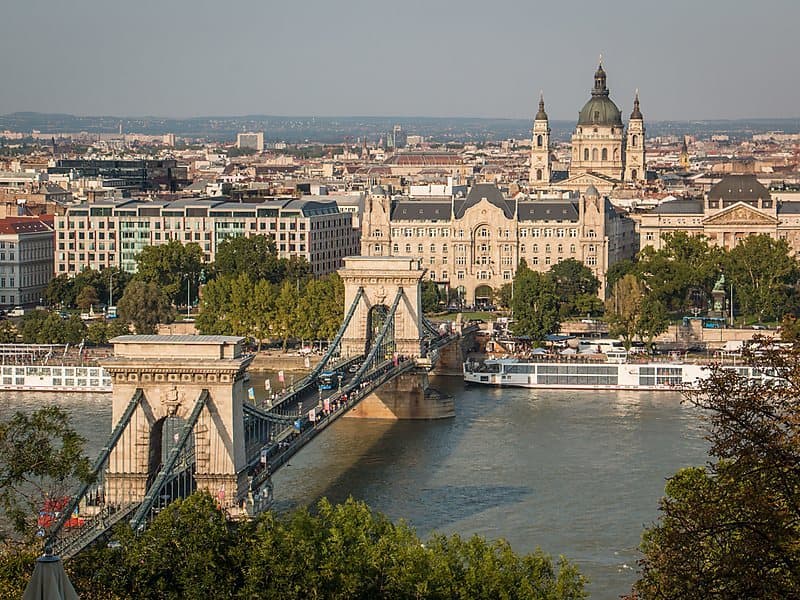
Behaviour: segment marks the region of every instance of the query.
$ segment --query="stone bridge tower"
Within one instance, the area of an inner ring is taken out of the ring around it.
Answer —
[[[113,422],[118,424],[133,398],[141,389],[142,397],[119,441],[109,457],[106,490],[107,501],[120,505],[141,500],[167,454],[178,438],[199,397],[206,389],[209,394],[190,439],[195,465],[193,476],[196,488],[206,490],[215,497],[223,508],[235,509],[247,493],[242,405],[246,397],[245,371],[253,357],[243,355],[243,338],[230,336],[160,335],[124,335],[113,339],[114,356],[100,361],[113,379]]]
[[[422,317],[420,291],[420,283],[426,271],[420,264],[420,259],[411,257],[345,257],[345,267],[338,271],[344,282],[345,290],[345,310],[349,310],[361,287],[365,291],[342,339],[342,356],[363,355],[370,341],[371,327],[371,318],[376,308],[382,306],[390,309],[399,288],[403,289],[403,296],[397,309],[394,322],[394,338],[397,352],[409,356],[419,356],[421,349],[421,321]]]

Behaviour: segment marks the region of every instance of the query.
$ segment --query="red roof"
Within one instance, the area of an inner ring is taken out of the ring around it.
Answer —
[[[52,214],[32,217],[8,217],[4,219],[0,219],[0,234],[13,234],[32,233],[53,231],[53,227],[54,219]]]

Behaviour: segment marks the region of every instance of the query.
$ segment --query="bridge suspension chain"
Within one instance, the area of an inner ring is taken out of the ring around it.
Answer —
[[[100,453],[94,464],[90,481],[82,485],[66,507],[62,509],[60,517],[51,530],[44,544],[55,549],[63,545],[68,540],[60,539],[64,537],[66,524],[79,510],[81,503],[87,504],[87,500],[95,499],[90,502],[96,506],[99,504],[98,500],[102,497],[104,484],[103,477],[108,465],[109,457],[129,425],[136,410],[144,399],[144,391],[139,387],[135,392]],[[74,529],[90,526],[92,519],[90,518]],[[71,531],[70,537],[74,538],[77,531]]]

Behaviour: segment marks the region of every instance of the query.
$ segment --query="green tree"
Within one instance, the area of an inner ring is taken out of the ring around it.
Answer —
[[[780,329],[780,335],[781,341],[788,342],[796,342],[800,341],[800,319],[791,314],[785,314],[781,322]]]
[[[739,377],[736,372],[718,367],[686,397],[705,414],[711,460],[706,466],[681,470],[667,482],[665,498],[660,502],[660,521],[646,530],[642,544],[641,577],[635,588],[645,598],[800,598],[800,425],[800,408],[795,391],[800,383],[800,347],[796,344],[789,350],[775,350],[767,343],[746,357],[749,363],[782,379],[759,383]]]
[[[93,286],[87,285],[81,289],[76,298],[76,303],[79,308],[86,310],[99,303],[97,291]]]
[[[125,293],[118,303],[118,310],[120,318],[133,324],[137,334],[155,334],[157,324],[173,321],[175,312],[161,288],[156,283],[133,280],[127,287]]]
[[[285,352],[289,339],[298,335],[299,315],[298,311],[296,310],[299,303],[299,292],[296,285],[288,280],[285,280],[281,286],[275,302],[275,321],[273,327],[273,333],[282,340],[282,347]]]
[[[229,316],[231,293],[231,277],[223,276],[209,282],[204,286],[198,314],[196,318],[196,326],[202,335],[233,335],[234,331]]]
[[[248,275],[255,281],[263,279],[276,283],[282,281],[287,266],[278,259],[276,246],[273,238],[262,235],[249,236],[227,237],[219,246],[215,255],[215,261],[214,265],[217,276],[230,276],[234,277],[244,273]]]
[[[108,325],[103,321],[96,321],[87,326],[86,338],[89,342],[95,345],[103,345],[107,343],[108,339]]]
[[[72,315],[64,324],[64,337],[63,341],[72,344],[79,344],[85,339],[87,331],[86,324],[82,321],[78,315]]]
[[[637,272],[637,265],[635,260],[627,259],[623,259],[612,264],[608,269],[606,273],[606,293],[608,294],[612,290],[615,283],[625,275]]]
[[[49,305],[69,307],[74,305],[76,296],[75,287],[75,280],[67,274],[62,274],[51,279],[44,293],[45,299]]]
[[[638,330],[642,304],[646,292],[642,283],[634,274],[627,274],[616,282],[610,296],[606,302],[606,319],[609,323],[611,334],[622,338],[625,348],[629,350]]]
[[[1,529],[7,522],[15,535],[31,539],[38,529],[37,516],[47,500],[59,500],[65,497],[78,482],[88,482],[90,478],[90,465],[83,453],[84,440],[74,431],[64,410],[54,405],[36,410],[30,415],[17,411],[9,420],[0,422],[0,505],[4,514],[4,520],[0,521],[0,536],[7,537],[12,533]]]
[[[497,294],[497,299],[499,306],[504,307],[502,308],[510,309],[512,305],[513,286],[510,284],[503,284],[500,288]]]
[[[680,310],[706,301],[710,296],[711,289],[718,278],[724,258],[724,250],[715,246],[709,246],[705,237],[684,232],[675,232],[663,235],[661,248],[656,250],[651,246],[646,246],[640,253],[637,265],[637,274],[647,288],[669,309]]]
[[[130,323],[121,318],[117,318],[110,321],[107,325],[107,337],[109,340],[122,335],[127,335],[131,333],[130,328]]]
[[[155,284],[166,296],[169,302],[177,306],[186,302],[188,281],[190,303],[197,299],[199,278],[204,267],[202,250],[198,244],[194,243],[183,244],[177,240],[172,240],[166,244],[144,247],[141,253],[136,257],[137,269],[135,279],[145,282]]]
[[[800,273],[796,259],[790,255],[788,243],[784,240],[776,240],[767,235],[751,235],[735,246],[728,254],[725,269],[726,277],[733,284],[735,299],[742,313],[760,320],[776,319],[793,310],[796,304],[794,288]]]
[[[545,336],[558,331],[560,324],[558,313],[558,295],[555,285],[554,280],[546,275],[530,270],[523,258],[514,277],[514,293],[512,303],[514,318],[513,329],[515,334],[528,336],[537,341],[543,340]]]
[[[422,311],[425,313],[433,313],[440,310],[440,296],[437,284],[431,280],[427,279],[422,281],[421,286],[421,299]]]
[[[579,314],[576,305],[577,299],[582,296],[596,296],[600,286],[600,282],[590,269],[579,261],[571,258],[552,265],[547,275],[553,279],[559,298],[559,314],[561,318]]]
[[[669,326],[669,316],[663,302],[651,294],[646,294],[642,300],[640,307],[640,312],[636,327],[636,332],[642,341],[646,342],[648,348],[652,350],[653,344],[653,340],[659,335],[667,330]]]

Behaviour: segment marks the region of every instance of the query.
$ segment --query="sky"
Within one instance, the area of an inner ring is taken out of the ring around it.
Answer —
[[[399,116],[533,118],[541,89],[551,120],[574,120],[588,97],[600,53],[612,96],[627,120],[636,88],[640,89],[641,109],[646,120],[683,120],[800,116],[800,78],[798,74],[800,0],[591,0],[80,0],[4,0],[0,28],[0,114],[23,111],[96,115],[185,117],[218,115]]]

